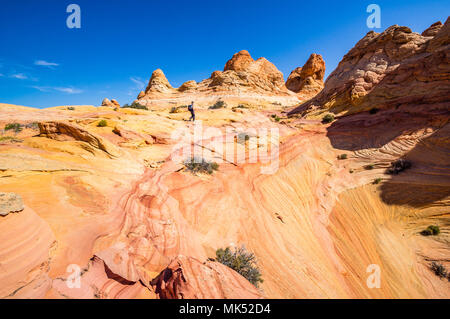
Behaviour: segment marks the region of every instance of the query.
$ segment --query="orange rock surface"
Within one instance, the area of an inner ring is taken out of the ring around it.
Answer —
[[[0,129],[9,123],[20,123],[21,131],[3,130],[0,139],[0,193],[17,194],[0,205],[7,213],[0,214],[0,298],[450,298],[449,280],[437,277],[429,267],[434,260],[449,269],[450,132],[446,89],[448,73],[445,63],[448,45],[448,22],[440,28],[436,25],[423,36],[412,33],[403,27],[391,27],[380,35],[370,33],[348,54],[326,82],[324,89],[311,103],[290,113],[297,116],[288,117],[283,108],[251,102],[234,78],[244,71],[252,83],[268,94],[273,102],[285,103],[284,97],[298,96],[285,88],[276,69],[264,59],[254,60],[245,52],[240,52],[228,62],[224,72],[218,71],[207,82],[220,79],[218,87],[238,92],[231,100],[242,106],[217,109],[198,108],[196,114],[206,132],[190,147],[198,146],[204,158],[219,162],[219,169],[212,174],[191,174],[183,164],[185,157],[178,157],[180,139],[195,136],[195,125],[186,121],[191,114],[183,107],[176,112],[160,101],[166,98],[211,99],[211,93],[201,90],[205,83],[184,83],[182,92],[171,87],[161,72],[157,71],[139,102],[154,106],[148,110],[85,106],[60,106],[43,110],[0,103]],[[264,282],[257,288],[233,270],[211,259],[218,248],[243,246],[255,255]],[[268,148],[278,150],[278,156],[264,155],[261,128],[279,130],[279,144],[270,139]],[[397,175],[388,175],[385,170],[398,158],[410,160],[413,167]],[[372,288],[367,283],[374,264],[380,271],[380,287]],[[439,225],[441,233],[436,236],[423,236],[419,233],[430,225]],[[319,120],[325,112],[336,112],[337,121],[323,125]],[[223,148],[220,152],[210,146],[219,138],[223,138]],[[241,149],[245,162],[227,153]],[[253,150],[264,156],[253,162],[249,160]],[[276,169],[267,174],[268,159],[276,163]],[[238,138],[242,132],[255,137],[248,140]],[[78,270],[79,285],[74,285],[74,275]],[[375,107],[380,109],[373,114],[365,111]],[[97,126],[100,120],[106,120],[107,126]]]

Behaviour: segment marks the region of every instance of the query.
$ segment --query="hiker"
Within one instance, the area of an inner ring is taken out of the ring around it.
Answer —
[[[189,120],[189,121],[193,120],[191,121],[195,121],[194,103],[194,102],[193,100],[189,106],[188,107],[189,112],[190,110],[191,116]]]

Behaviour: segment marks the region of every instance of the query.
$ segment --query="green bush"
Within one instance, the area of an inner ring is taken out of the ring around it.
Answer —
[[[424,230],[420,233],[424,236],[440,235],[440,230],[439,226],[433,225],[431,225],[427,227],[428,228]]]
[[[379,184],[382,180],[381,178],[376,178],[373,182],[374,186],[375,185]]]
[[[335,118],[333,114],[326,114],[322,119],[322,123],[325,124],[327,124],[332,122],[336,119]]]
[[[219,166],[217,163],[213,162],[206,161],[205,159],[201,159],[194,157],[192,157],[184,162],[185,167],[190,171],[193,173],[205,173],[210,175],[214,173],[213,172],[218,170]]]
[[[367,170],[373,170],[374,169],[374,165],[372,164],[370,164],[363,167]]]
[[[209,109],[215,109],[226,108],[227,106],[225,102],[221,100],[218,100],[215,104],[209,107]]]
[[[256,263],[256,258],[254,254],[248,251],[243,247],[234,250],[234,252],[228,247],[224,249],[218,249],[216,252],[216,257],[217,261],[234,270],[240,274],[256,287],[263,282],[261,273]]]
[[[409,161],[404,159],[400,159],[396,161],[391,163],[391,167],[387,169],[386,173],[388,174],[395,175],[399,174],[399,173],[412,167],[412,163]]]
[[[337,156],[338,160],[344,160],[348,158],[348,155],[346,154],[342,154]]]
[[[106,127],[108,124],[106,120],[100,120],[97,125],[99,127]]]
[[[5,131],[12,130],[16,133],[18,133],[22,131],[23,127],[21,124],[17,123],[9,123],[5,125],[4,129]]]
[[[246,132],[242,132],[238,134],[236,138],[238,143],[243,144],[244,144],[248,141],[249,141],[251,137],[257,137]]]
[[[448,275],[448,273],[444,266],[442,264],[434,262],[432,262],[430,267],[433,272],[434,272],[436,276],[443,278],[446,278]],[[449,279],[450,281],[450,276]]]
[[[130,108],[137,109],[148,110],[147,106],[142,105],[137,102],[133,102],[131,105],[127,104],[123,105],[122,108]]]
[[[75,107],[70,106],[72,107],[67,107],[67,110],[74,111],[75,109]]]
[[[174,106],[170,109],[169,113],[178,113],[182,112],[182,109],[185,108],[187,109],[187,106],[185,105],[181,106]]]

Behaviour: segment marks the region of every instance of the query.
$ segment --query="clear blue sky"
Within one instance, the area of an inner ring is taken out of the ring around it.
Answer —
[[[103,97],[116,98],[121,104],[133,101],[140,90],[144,89],[153,70],[161,67],[174,87],[193,79],[199,81],[210,76],[214,70],[222,70],[225,62],[236,52],[246,48],[255,59],[263,56],[276,65],[287,77],[292,69],[303,65],[311,53],[319,53],[323,56],[327,65],[327,75],[335,68],[343,56],[362,37],[368,32],[366,7],[373,2],[381,6],[382,28],[374,31],[381,31],[394,24],[409,26],[414,32],[421,32],[436,21],[445,21],[450,12],[450,0],[352,1],[252,0],[246,1],[192,0],[188,1],[166,0],[0,0],[0,102],[39,107],[75,104],[100,104]],[[66,25],[66,8],[71,2],[81,6],[81,29],[69,29]]]

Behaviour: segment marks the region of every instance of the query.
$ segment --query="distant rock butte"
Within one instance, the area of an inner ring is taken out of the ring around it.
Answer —
[[[421,108],[428,111],[448,109],[450,86],[450,52],[449,48],[450,38],[450,23],[448,18],[446,24],[435,23],[421,34],[412,32],[409,28],[396,25],[390,27],[380,34],[375,32],[371,31],[350,50],[328,78],[322,91],[311,100],[292,110],[289,114],[305,114],[328,110],[336,114],[349,114],[367,111],[373,108],[384,109],[401,108],[405,106],[419,110]]]
[[[247,98],[263,98],[267,96],[276,97],[284,97],[291,105],[299,101],[297,96],[286,88],[284,81],[283,74],[271,63],[266,58],[253,59],[248,51],[242,50],[234,55],[226,64],[223,71],[214,71],[209,78],[198,83],[192,80],[185,82],[178,88],[174,88],[167,79],[162,70],[159,69],[153,72],[145,92],[140,92],[138,96],[138,103],[149,106],[156,102],[160,103],[164,100],[170,99],[178,101],[183,101],[190,102],[190,100],[200,101],[206,98],[210,103],[209,96],[212,100],[222,97],[226,98],[230,97]]]
[[[290,90],[299,94],[303,98],[310,98],[314,96],[318,93],[323,89],[324,85],[323,81],[325,73],[325,63],[321,55],[316,54],[312,54],[308,60],[303,67],[299,67],[292,71],[288,78],[286,82],[286,87]]]
[[[110,100],[107,98],[105,98],[102,102],[101,106],[114,107],[120,107],[120,104],[114,99]]]

